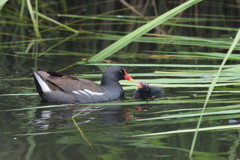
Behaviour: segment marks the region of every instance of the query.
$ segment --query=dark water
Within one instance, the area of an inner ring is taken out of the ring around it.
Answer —
[[[41,70],[61,71],[62,73],[90,79],[99,82],[102,71],[106,66],[75,64],[91,57],[112,43],[113,39],[109,33],[109,41],[106,35],[104,39],[97,34],[112,32],[116,35],[124,35],[138,27],[142,23],[116,24],[113,20],[110,24],[99,20],[87,20],[83,22],[69,24],[71,27],[93,32],[94,34],[83,33],[76,35],[63,29],[55,29],[56,25],[48,22],[41,22],[41,34],[45,43],[32,42],[33,36],[32,26],[27,14],[24,20],[14,19],[20,11],[20,4],[9,2],[3,9],[0,27],[1,48],[0,61],[0,160],[28,159],[33,160],[66,160],[71,159],[92,160],[96,159],[113,160],[144,160],[148,159],[155,160],[179,160],[188,159],[194,133],[190,132],[139,137],[138,135],[196,128],[198,117],[162,119],[147,121],[139,121],[144,119],[185,113],[185,110],[196,111],[203,106],[206,93],[197,91],[207,91],[207,88],[189,88],[171,87],[171,82],[165,83],[166,97],[155,102],[136,102],[131,98],[135,87],[124,87],[126,99],[121,102],[112,102],[107,104],[70,106],[69,105],[55,106],[40,103],[40,99],[36,92],[31,71],[32,67]],[[180,45],[172,43],[165,44],[162,41],[158,43],[140,42],[132,43],[102,63],[138,64],[219,64],[222,60],[209,58],[189,58],[187,54],[182,57],[172,57],[167,53],[178,52],[180,56],[182,51],[203,52],[218,52],[225,53],[226,49],[215,47]],[[207,38],[231,37],[235,34],[239,24],[237,2],[222,1],[216,2],[206,1],[200,4],[201,11],[199,16],[211,20],[199,21],[199,25],[227,27],[226,31],[206,28],[201,29],[182,27],[166,26],[162,28],[170,35],[183,36],[193,36]],[[234,160],[240,159],[239,134],[239,128],[225,130],[215,130],[199,132],[197,142],[195,146],[194,159],[225,160],[225,159]],[[104,4],[91,3],[75,4],[69,4],[69,13],[76,14],[94,15],[122,8],[119,2],[104,2]],[[156,71],[170,72],[179,71],[178,67],[135,67],[130,65],[124,67],[134,79],[150,81],[157,77],[140,75],[140,73],[152,73]],[[209,127],[223,125],[233,125],[238,124],[240,114],[216,115],[204,118],[201,127]],[[62,22],[75,22],[76,19],[68,19],[56,17],[56,12],[62,13],[60,4],[57,8],[53,3],[39,10]],[[178,5],[172,1],[167,2],[163,1],[157,3],[159,11],[168,10]],[[230,105],[238,105],[239,102],[233,103],[215,101],[217,103],[211,103],[211,107],[218,107]],[[184,17],[193,18],[196,10],[191,9],[184,13]],[[162,74],[159,78],[182,79],[181,75],[174,77]],[[227,99],[239,96],[234,93],[218,97]],[[198,98],[192,100],[189,95],[197,92]],[[238,90],[239,86],[231,87],[223,88],[227,90]],[[148,8],[147,16],[153,16],[152,9]],[[237,59],[228,62],[232,64],[239,64]],[[133,12],[129,11],[118,13],[128,15]],[[217,15],[221,14],[222,21],[217,21]],[[201,69],[197,67],[192,69],[197,73]],[[14,6],[16,14],[10,14]],[[180,70],[184,71],[190,69],[186,67]],[[178,101],[187,99],[186,103]],[[77,4],[80,8],[73,9]],[[197,22],[193,20],[191,24]]]

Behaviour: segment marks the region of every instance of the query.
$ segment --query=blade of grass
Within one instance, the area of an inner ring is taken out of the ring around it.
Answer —
[[[221,64],[218,71],[209,88],[207,96],[203,107],[202,112],[199,118],[198,125],[197,123],[196,131],[194,135],[190,151],[189,156],[190,159],[192,159],[192,156],[196,142],[198,134],[198,133],[200,126],[203,115],[204,112],[210,98],[212,92],[216,84],[220,74],[225,64],[232,52],[235,47],[240,39],[240,29],[239,29],[235,38],[224,59]]]
[[[23,18],[24,11],[25,5],[25,0],[22,0],[21,8],[20,13],[20,20],[24,19]]]
[[[199,68],[201,67],[206,68],[210,67],[214,68],[218,68],[220,66],[218,65],[202,65],[196,64],[198,65],[186,64],[123,64],[117,63],[119,64],[105,63],[96,63],[92,64],[84,64],[86,65],[107,66],[111,66],[115,65],[117,66],[121,66],[125,67],[123,66],[130,67],[128,66],[135,67],[171,67],[175,68],[178,67],[182,68],[180,67],[193,68],[197,67]],[[236,65],[226,65],[228,66],[224,66],[224,68],[236,67]],[[81,64],[81,62],[76,62],[79,64]]]
[[[39,22],[38,19],[38,15],[37,13],[36,16],[35,14],[36,20],[36,27],[38,30],[39,32],[39,25],[38,27]],[[38,0],[35,0],[35,8],[36,12],[38,13]],[[40,36],[40,33],[39,34]]]
[[[94,56],[90,59],[87,61],[91,62],[94,62],[103,60],[121,49],[133,41],[157,26],[171,18],[181,12],[195,4],[203,0],[190,0],[186,2],[173,9],[158,17],[146,24],[132,32],[125,36],[120,39]]]
[[[8,0],[0,0],[0,11],[2,9],[5,4]]]
[[[75,33],[78,33],[81,32],[72,28],[57,21],[42,14],[38,12],[34,11],[32,12],[43,18],[56,24],[67,29],[68,30]]]
[[[194,117],[202,115],[208,116],[211,115],[219,115],[234,114],[240,113],[240,110],[238,109],[236,110],[226,110],[213,112],[203,113],[196,113],[190,114],[188,113],[179,115],[179,114],[169,116],[159,117],[152,118],[142,119],[138,119],[135,121],[150,121],[154,120],[167,119],[182,118],[190,117]]]
[[[34,31],[36,35],[37,39],[40,39],[41,37],[38,26],[36,19],[34,15],[34,13],[30,0],[27,0],[27,4],[30,15],[33,23]]]
[[[85,141],[90,147],[93,151],[96,156],[97,154],[97,153],[94,148],[90,141],[89,141],[80,127],[77,123],[75,119],[75,117],[76,117],[82,113],[86,110],[90,108],[91,107],[93,106],[90,105],[75,115],[71,117],[72,120],[75,126],[79,132],[82,137]]]
[[[196,129],[188,129],[184,130],[178,130],[163,132],[155,133],[143,134],[139,135],[135,135],[132,137],[136,137],[151,136],[164,135],[171,134],[176,134],[183,133],[196,132]],[[233,125],[217,126],[213,127],[199,128],[198,131],[208,131],[219,130],[234,129],[239,128],[240,126],[238,123],[237,125]]]

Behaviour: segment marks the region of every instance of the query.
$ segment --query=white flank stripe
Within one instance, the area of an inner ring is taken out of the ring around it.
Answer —
[[[79,94],[77,95],[83,94],[87,96],[96,95],[100,96],[104,94],[103,93],[95,92],[93,92],[87,89],[82,90],[84,91],[80,90],[76,91],[71,91],[75,94]]]
[[[90,94],[95,95],[103,95],[103,93],[95,92],[89,91],[91,90],[84,89],[84,91]]]
[[[84,91],[78,90],[78,92],[86,95],[87,96],[89,96],[89,94]]]
[[[75,94],[81,95],[80,94],[80,93],[76,91],[71,91]]]
[[[43,82],[43,80],[40,76],[39,74],[34,71],[35,72],[33,72],[41,88],[43,92],[52,92],[52,91],[46,83],[44,80]]]

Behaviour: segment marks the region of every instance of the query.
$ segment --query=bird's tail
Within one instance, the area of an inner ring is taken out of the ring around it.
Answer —
[[[37,90],[41,98],[43,95],[43,93],[49,92],[53,92],[52,91],[44,80],[41,76],[37,71],[33,70],[34,79],[36,87]]]

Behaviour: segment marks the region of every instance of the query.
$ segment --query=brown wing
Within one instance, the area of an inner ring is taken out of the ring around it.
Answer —
[[[81,91],[85,89],[87,89],[93,92],[100,92],[100,93],[104,92],[103,88],[98,84],[92,81],[85,79],[79,79],[75,77],[64,75],[58,73],[52,72],[47,72],[39,71],[38,73],[44,78],[47,80],[47,83],[49,87],[53,90],[59,90],[63,91],[67,93],[71,93],[72,95],[72,91],[76,91],[80,90]]]

